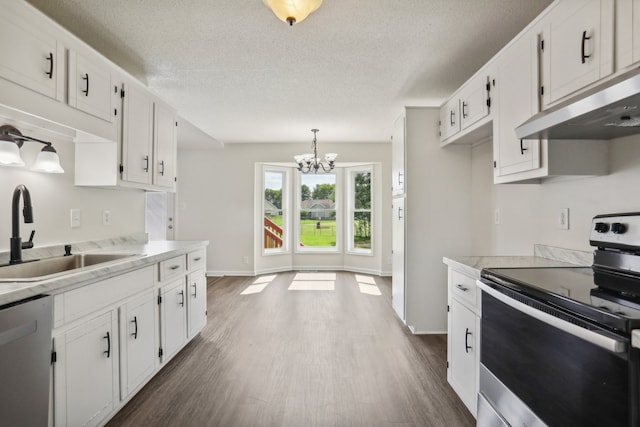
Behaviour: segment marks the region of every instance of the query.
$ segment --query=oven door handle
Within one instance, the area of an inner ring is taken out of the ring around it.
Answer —
[[[478,280],[476,285],[483,291],[511,307],[519,311],[545,323],[600,347],[614,353],[622,353],[626,351],[627,347],[626,342],[612,338],[591,330],[586,329],[541,311],[513,299],[497,290]]]

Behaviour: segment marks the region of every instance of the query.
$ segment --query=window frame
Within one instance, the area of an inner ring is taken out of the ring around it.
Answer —
[[[287,167],[282,167],[271,165],[263,165],[262,172],[261,210],[261,218],[260,222],[261,228],[261,241],[262,255],[267,256],[287,254],[291,253],[291,243],[290,196],[290,175],[291,169]],[[282,197],[280,210],[282,213],[282,236],[283,243],[281,248],[265,248],[264,226],[265,198],[265,193],[267,182],[266,177],[267,173],[276,173],[282,175]]]
[[[374,164],[347,167],[345,173],[348,179],[347,198],[347,209],[345,214],[347,225],[347,234],[346,238],[347,242],[346,248],[349,255],[374,256],[375,238],[375,196],[375,185]],[[356,212],[369,212],[370,216],[370,249],[356,248],[354,243],[355,237],[355,232],[354,225]],[[369,173],[370,177],[370,209],[356,209],[355,204],[355,176],[361,173]]]
[[[329,173],[323,173],[322,175],[335,175],[335,204],[334,209],[336,213],[336,245],[333,247],[328,246],[322,247],[316,246],[310,247],[300,246],[300,224],[301,202],[302,190],[301,192],[302,179],[303,173],[296,170],[295,179],[295,190],[294,223],[293,225],[295,232],[293,236],[294,240],[293,246],[295,253],[304,254],[322,253],[333,254],[338,254],[342,252],[342,229],[343,215],[341,203],[342,193],[342,178],[343,174],[340,168],[336,168]]]

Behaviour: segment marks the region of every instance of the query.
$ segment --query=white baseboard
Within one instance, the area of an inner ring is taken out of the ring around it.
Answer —
[[[289,266],[285,267],[281,267],[257,270],[255,271],[206,271],[206,277],[240,276],[247,276],[251,277],[260,275],[296,271],[344,271],[379,276],[385,276],[381,271],[377,270],[358,268],[339,266],[298,266],[294,267]]]
[[[207,271],[206,274],[207,277],[212,277],[235,276],[247,276],[251,277],[256,276],[256,272],[252,271]]]

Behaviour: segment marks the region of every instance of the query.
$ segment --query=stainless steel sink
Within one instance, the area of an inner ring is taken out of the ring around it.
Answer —
[[[49,258],[28,262],[0,267],[0,280],[33,281],[48,279],[68,272],[73,270],[105,263],[135,256],[131,254],[78,254],[74,255]]]

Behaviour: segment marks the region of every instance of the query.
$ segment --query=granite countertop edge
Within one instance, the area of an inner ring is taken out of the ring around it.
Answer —
[[[59,274],[43,280],[31,281],[22,281],[0,280],[0,306],[8,304],[38,295],[45,294],[54,295],[98,281],[103,280],[141,268],[152,265],[166,259],[185,254],[194,250],[206,247],[210,241],[150,241],[145,243],[138,242],[131,244],[126,244],[103,247],[74,253],[81,253],[130,254],[131,256],[118,260],[72,270],[67,273]]]

